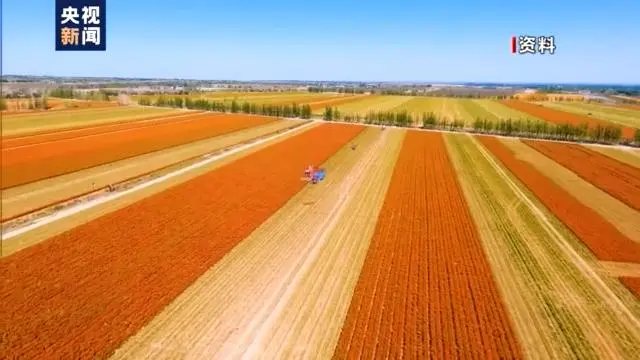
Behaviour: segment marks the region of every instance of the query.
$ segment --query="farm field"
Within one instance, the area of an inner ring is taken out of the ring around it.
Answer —
[[[409,131],[406,136],[367,256],[364,263],[335,353],[336,358],[494,358],[521,358],[521,351],[499,294],[453,169],[441,134]]]
[[[370,112],[392,111],[393,110],[404,103],[414,98],[410,96],[373,95],[366,97],[362,98],[355,101],[337,106],[337,109],[343,114],[349,114],[353,115],[357,114],[361,115],[365,115]]]
[[[54,174],[2,190],[2,237],[0,251],[0,358],[315,358],[633,358],[640,350],[640,211],[632,206],[640,169],[635,164],[637,152],[621,148],[414,129],[403,129],[246,115],[181,111],[173,115],[20,136],[3,140],[3,177],[11,167]],[[486,119],[517,118],[521,113],[495,101],[480,99],[447,99],[419,98],[450,113],[489,114]],[[365,96],[335,107],[407,106],[419,97]],[[301,173],[310,163],[327,169],[327,178],[313,186]],[[7,219],[37,209],[37,213]]]
[[[246,102],[260,104],[290,104],[294,102],[301,104],[337,98],[345,97],[350,95],[334,93],[319,93],[297,92],[284,92],[280,93],[276,92],[222,92],[220,93],[211,93],[184,95],[166,95],[165,98],[175,98],[173,97],[189,98],[193,100],[202,99],[229,102],[233,100],[240,102]],[[155,102],[159,96],[148,96],[144,95],[133,97],[137,100],[145,98]]]
[[[482,108],[484,112],[479,110],[471,111],[471,115],[475,114],[482,119],[485,117],[490,121],[507,120],[507,119],[518,120],[522,120],[524,121],[529,120],[533,122],[541,120],[529,114],[508,107],[497,101],[485,99],[471,99],[472,109],[477,109],[478,106]]]
[[[640,129],[640,110],[634,110],[605,105],[584,103],[570,103],[544,102],[542,105],[550,108],[586,116],[592,117],[596,119],[601,119],[619,125]]]
[[[462,99],[450,98],[428,97],[415,97],[394,108],[393,111],[407,111],[415,115],[420,116],[424,113],[434,112],[438,117],[446,119],[450,122],[456,119],[464,121],[466,127],[471,127],[477,118],[484,119],[493,122],[500,120],[506,120],[510,118],[514,121],[518,119],[523,120],[539,121],[539,119],[525,113],[512,109],[492,100],[480,99]]]
[[[1,317],[7,326],[0,352],[8,357],[106,357],[127,338],[138,330],[156,314],[301,189],[305,184],[299,180],[299,169],[310,163],[322,163],[364,129],[359,126],[329,124],[315,128],[242,158],[223,167],[80,226],[0,260],[3,279]],[[271,171],[265,172],[262,165],[271,162]],[[129,241],[119,242],[124,230]],[[272,160],[288,157],[286,163]],[[68,317],[74,311],[78,316]]]
[[[144,118],[141,120],[135,120],[79,127],[70,129],[47,132],[37,132],[20,136],[14,136],[3,139],[1,148],[6,149],[55,141],[70,139],[78,137],[89,136],[110,133],[116,133],[123,130],[139,128],[161,124],[175,122],[179,122],[186,117],[195,115],[202,112],[197,111],[189,112],[179,112],[174,115],[169,115],[156,117]]]
[[[524,143],[569,169],[584,179],[623,202],[635,210],[640,211],[640,169],[622,163],[582,146],[575,144],[565,144],[536,141],[524,141]]]
[[[199,140],[275,121],[275,118],[262,117],[246,115],[230,115],[210,114],[196,114],[179,120],[147,127],[127,129],[99,134],[91,135],[2,149],[3,162],[2,167],[2,188],[8,188],[92,167]]]
[[[610,147],[596,146],[588,146],[588,148],[594,151],[598,152],[611,158],[634,167],[640,168],[640,150],[636,149],[622,149]]]
[[[577,126],[587,123],[590,129],[597,126],[604,126],[615,125],[608,121],[607,121],[560,110],[544,107],[538,104],[517,100],[503,100],[501,103],[513,109],[521,111],[553,124],[569,124]],[[628,126],[622,127],[622,136],[625,138],[632,138],[635,132],[634,128]]]
[[[471,136],[448,134],[445,139],[450,153],[499,289],[512,320],[526,358],[629,358],[640,350],[638,324],[630,319],[639,315],[638,301],[616,280],[600,276],[594,269],[597,262],[581,242],[539,202]]]
[[[640,244],[640,213],[621,201],[582,178],[577,174],[529,146],[522,141],[514,139],[501,139],[502,143],[514,153],[518,159],[528,163],[538,171],[561,187],[584,205],[592,209],[624,235],[634,241]],[[599,176],[605,176],[603,171]]]
[[[303,123],[293,123],[286,121],[275,121],[269,123],[207,139],[193,142],[135,157],[113,162],[98,166],[30,183],[4,190],[2,194],[2,214],[3,220],[67,199],[101,189],[109,185],[149,173],[191,159],[200,155],[215,151],[259,137],[274,133]]]
[[[181,112],[180,110],[154,108],[128,107],[124,107],[69,110],[64,110],[52,112],[37,112],[25,114],[6,116],[2,115],[2,137],[8,137],[21,136],[27,134],[39,132],[50,132],[65,129],[99,125],[102,124],[125,122],[177,114]]]
[[[324,110],[327,106],[332,107],[336,107],[345,104],[351,103],[362,99],[366,99],[369,95],[343,95],[343,96],[332,98],[326,100],[314,101],[308,103],[313,111],[317,113],[318,110]]]
[[[476,115],[470,113],[463,105],[466,101],[471,101],[466,99],[417,97],[415,97],[393,109],[395,112],[406,111],[415,115],[420,116],[424,113],[432,112],[441,118],[447,119],[450,122],[454,120],[463,120],[467,124],[472,124]]]
[[[205,354],[218,358],[254,357],[258,354],[270,358],[285,358],[305,356],[331,357],[340,329],[375,223],[403,136],[401,130],[384,132],[370,128],[351,141],[358,144],[357,151],[345,147],[322,166],[331,169],[332,176],[317,186],[305,188],[179,297],[146,327],[116,351],[114,358],[185,357],[199,357]],[[162,350],[154,346],[159,340],[166,345]],[[221,301],[230,305],[225,309],[217,306]],[[381,152],[381,147],[388,147],[391,152]],[[255,302],[256,296],[264,301]],[[340,265],[340,271],[333,270]]]
[[[599,260],[637,263],[640,262],[640,244],[634,242],[619,231],[594,210],[584,205],[567,191],[537,170],[527,162],[519,159],[515,153],[497,138],[486,136],[479,136],[480,142],[507,168],[550,210],[572,231],[576,234],[595,255]]]
[[[72,109],[101,108],[112,107],[118,107],[118,102],[99,101],[55,98],[49,97],[47,100],[47,110],[39,109],[29,109],[29,99],[7,99],[6,101],[7,109],[2,111],[3,116],[9,115],[41,112],[56,111]]]

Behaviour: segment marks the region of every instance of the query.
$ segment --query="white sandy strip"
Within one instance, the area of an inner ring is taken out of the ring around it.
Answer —
[[[262,139],[256,141],[252,143],[239,146],[228,151],[214,156],[208,154],[204,155],[205,159],[181,169],[169,173],[121,192],[109,194],[91,201],[67,208],[51,215],[38,219],[29,225],[2,233],[2,241],[4,241],[54,222],[68,217],[94,207],[117,199],[127,195],[179,176],[192,170],[197,169],[224,158],[265,143],[272,141],[316,124],[315,122],[310,122],[305,124],[275,135]]]

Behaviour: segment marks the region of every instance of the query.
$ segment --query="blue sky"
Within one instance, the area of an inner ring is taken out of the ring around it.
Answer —
[[[54,41],[54,0],[2,0],[2,48],[3,74],[150,77],[255,80],[291,79],[303,80],[416,81],[575,82],[640,84],[640,0],[473,1],[336,1],[332,0],[316,1],[217,1],[107,0],[107,52],[56,52]],[[510,37],[521,34],[556,35],[556,55],[515,56],[510,53]]]

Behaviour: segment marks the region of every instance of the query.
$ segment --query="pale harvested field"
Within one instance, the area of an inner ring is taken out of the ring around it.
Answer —
[[[46,205],[95,190],[134,177],[183,161],[236,144],[303,123],[286,121],[277,121],[260,126],[155,152],[51,178],[7,189],[2,192],[2,217],[7,218],[42,207]]]
[[[372,111],[375,112],[390,111],[400,106],[413,98],[414,97],[408,96],[375,95],[372,95],[350,103],[337,106],[338,110],[343,114],[357,114],[364,115]]]
[[[207,357],[228,359],[242,356],[272,358],[331,357],[359,274],[393,168],[404,134],[401,130],[385,131],[369,128],[354,141],[359,144],[356,152],[345,146],[324,165],[328,177],[320,184],[306,187],[180,296],[149,324],[116,351],[114,358],[143,358],[154,359]]]
[[[480,234],[498,286],[510,315],[525,356],[532,359],[565,358],[595,359],[604,358],[634,358],[640,351],[640,303],[618,280],[600,276],[594,268],[597,262],[586,248],[506,170],[471,136],[450,134],[446,136],[450,153],[473,217]]]
[[[9,239],[3,239],[3,256],[7,256],[19,250],[35,244],[97,218],[103,215],[114,211],[134,203],[142,199],[199,176],[248,155],[291,137],[318,126],[318,124],[312,124],[312,125],[292,132],[275,140],[264,143],[224,158],[165,181],[127,195],[115,200],[102,204],[39,228]]]
[[[594,146],[589,146],[587,145],[589,149],[596,151],[602,154],[626,164],[640,168],[640,150],[629,148],[621,149],[612,147]]]
[[[550,108],[587,116],[597,119],[604,120],[619,125],[631,127],[640,128],[640,111],[601,105],[597,104],[581,103],[570,103],[544,102],[543,105]]]
[[[470,110],[468,107],[473,106],[470,99],[443,98],[437,97],[415,97],[392,110],[397,111],[406,111],[420,117],[424,113],[434,112],[439,118],[444,118],[451,122],[456,119],[464,121],[467,126],[471,125],[477,116],[483,117],[487,115],[482,109],[478,107]]]
[[[602,272],[608,276],[615,277],[640,277],[640,264],[630,263],[616,262],[600,261],[599,265],[600,265]]]
[[[9,116],[2,116],[2,136],[15,136],[42,131],[53,131],[63,129],[80,127],[118,122],[132,121],[150,118],[179,114],[182,110],[172,109],[127,106],[127,107],[98,108],[94,109],[65,110],[52,112],[42,112]]]
[[[586,206],[594,210],[623,234],[636,242],[640,242],[640,213],[619,200],[606,193],[577,175],[519,140],[502,138],[501,141],[515,153],[517,158],[527,162],[547,177],[559,185]]]
[[[482,109],[493,116],[487,116],[487,120],[491,121],[512,119],[513,120],[520,120],[543,121],[536,118],[529,114],[522,112],[516,110],[508,107],[496,101],[485,99],[472,99],[471,102],[476,105],[482,108]],[[481,112],[477,115],[482,119],[483,118]]]

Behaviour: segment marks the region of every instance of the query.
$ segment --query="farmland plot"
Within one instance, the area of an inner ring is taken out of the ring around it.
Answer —
[[[541,106],[542,105],[516,100],[505,100],[500,102],[513,109],[527,113],[535,117],[551,123],[561,125],[568,124],[579,126],[587,122],[589,129],[598,126],[607,126],[614,125],[613,123],[603,120],[559,110]],[[632,138],[636,129],[627,126],[622,128],[622,136],[625,138]]]
[[[401,131],[384,131],[370,128],[352,141],[359,143],[356,152],[345,147],[322,166],[328,170],[328,177],[320,184],[306,187],[178,298],[144,329],[124,344],[115,354],[115,358],[137,358],[198,357],[207,355],[217,358],[257,357],[257,353],[266,358],[317,357],[331,357],[358,276],[375,222],[402,138]]]
[[[499,102],[493,100],[483,99],[474,99],[470,102],[479,106],[491,115],[486,118],[491,121],[512,119],[513,120],[520,120],[524,121],[528,120],[537,122],[543,120],[538,119],[533,116],[526,113],[515,110],[504,105]],[[477,116],[482,118],[483,114],[478,112]]]
[[[627,237],[636,242],[640,243],[640,213],[619,200],[606,193],[556,162],[535,150],[518,139],[501,139],[502,143],[511,149],[517,158],[528,163],[545,176],[560,186],[576,199],[586,206],[592,209]]]
[[[81,127],[109,123],[139,120],[160,116],[179,113],[181,110],[135,107],[118,107],[114,108],[103,108],[48,112],[29,113],[29,114],[2,117],[2,137],[14,136],[37,132]]]
[[[593,151],[584,146],[573,144],[568,144],[540,141],[529,141],[525,140],[524,143],[557,162],[575,173],[582,178],[618,199],[636,210],[640,211],[640,169],[622,163]]]
[[[303,187],[298,171],[309,163],[321,163],[362,131],[362,127],[330,124],[318,127],[252,154],[204,175],[109,214],[0,260],[0,273],[4,284],[0,291],[0,315],[3,337],[0,347],[0,354],[5,358],[101,358],[107,356],[127,338],[138,330]],[[125,230],[128,241],[120,241]],[[266,170],[264,164],[271,164]]]
[[[392,110],[397,111],[406,111],[418,115],[425,113],[433,112],[439,117],[445,119],[450,122],[454,120],[463,120],[467,124],[472,124],[478,114],[472,114],[462,105],[467,101],[472,101],[465,99],[441,98],[431,97],[415,97]]]
[[[406,136],[362,271],[360,275],[335,354],[336,358],[482,358],[521,358],[520,349],[505,311],[467,207],[448,158],[444,142],[440,134],[409,131]]]
[[[343,114],[357,114],[364,115],[370,112],[375,112],[390,111],[400,106],[413,98],[410,96],[400,96],[378,95],[372,95],[353,102],[337,106],[338,110]]]
[[[601,278],[591,267],[597,262],[585,250],[586,258],[572,251],[571,247],[583,247],[580,241],[531,196],[526,189],[504,171],[506,179],[500,175],[473,138],[461,135],[447,135],[447,144],[472,214],[503,299],[514,323],[514,329],[522,345],[524,355],[531,359],[560,358],[632,358],[640,349],[640,334],[637,319],[640,315],[640,305],[616,279]],[[520,198],[518,191],[533,201],[534,206],[541,210],[546,221]],[[514,181],[517,191],[511,188],[508,181]]]
[[[546,107],[569,112],[598,119],[605,120],[618,125],[631,127],[640,128],[640,111],[635,111],[630,109],[618,108],[604,105],[581,103],[568,103],[546,102],[542,104]]]
[[[600,153],[618,161],[637,168],[640,168],[640,150],[636,149],[628,148],[622,149],[613,147],[595,146],[588,146],[588,148],[592,150]]]
[[[181,118],[180,121],[156,125],[146,128],[125,129],[114,133],[99,134],[2,149],[2,188],[8,188],[96,166],[211,137],[271,122],[277,119],[272,118],[243,115],[206,114]]]
[[[9,218],[45,207],[51,204],[102,189],[107,186],[117,184],[128,179],[158,171],[165,172],[188,165],[182,162],[193,162],[201,160],[200,155],[211,153],[261,137],[273,134],[304,123],[301,122],[275,121],[266,124],[162,150],[54,177],[10,188],[2,191],[2,220]],[[12,246],[5,244],[3,253],[5,256]]]
[[[550,210],[572,231],[576,234],[595,255],[600,260],[640,263],[640,244],[634,242],[619,231],[594,210],[584,205],[560,186],[545,176],[528,163],[517,158],[517,155],[497,138],[486,136],[478,136],[480,142],[532,192],[546,208]]]

